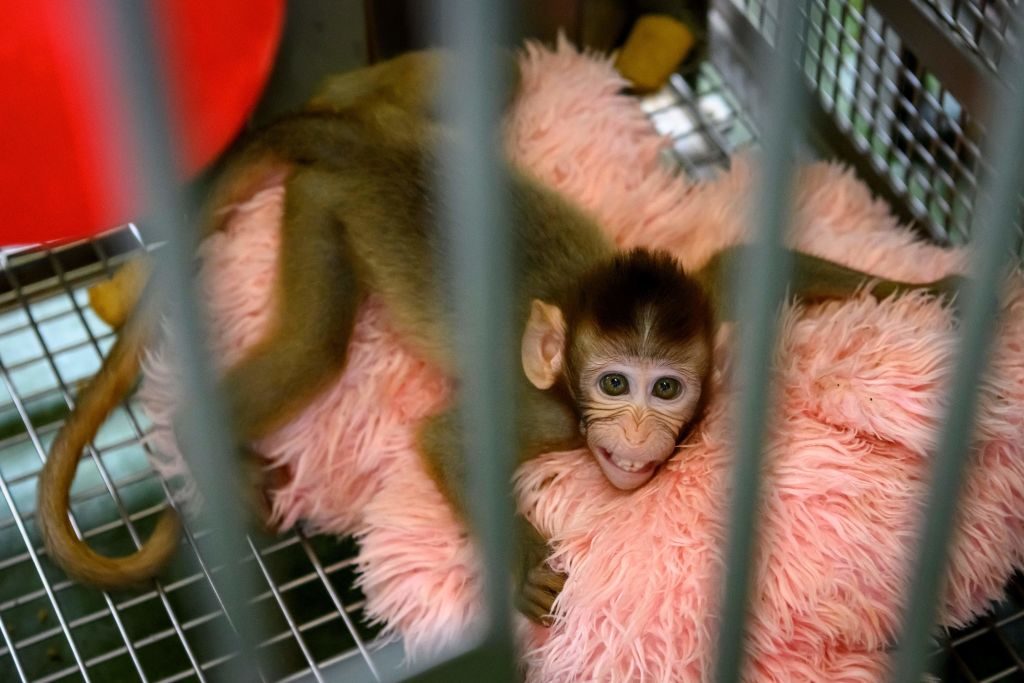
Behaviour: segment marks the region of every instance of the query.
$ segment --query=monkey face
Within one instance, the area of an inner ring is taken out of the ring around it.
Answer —
[[[579,380],[578,395],[582,430],[589,447],[610,483],[621,490],[631,490],[646,484],[653,476],[660,465],[674,454],[679,436],[698,410],[703,384],[692,366],[656,361],[648,361],[633,359],[598,363],[584,368]]]
[[[699,282],[688,276],[669,254],[636,250],[621,254],[588,274],[562,307],[539,300],[533,300],[522,340],[523,372],[537,389],[548,390],[558,383],[566,389],[580,418],[582,434],[611,485],[630,491],[648,482],[661,464],[674,454],[676,445],[702,411],[707,398],[712,365],[713,323],[710,304]]]

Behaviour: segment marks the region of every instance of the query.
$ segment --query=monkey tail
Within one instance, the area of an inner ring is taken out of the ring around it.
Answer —
[[[69,518],[69,493],[83,449],[95,436],[99,427],[113,409],[131,390],[139,371],[141,355],[155,321],[157,305],[144,299],[126,323],[98,373],[78,396],[76,406],[58,433],[40,476],[38,488],[38,519],[46,549],[55,562],[72,578],[101,589],[121,589],[142,584],[155,576],[177,550],[181,529],[176,513],[171,508],[164,512],[152,534],[139,550],[127,556],[109,557],[99,554],[75,534]]]

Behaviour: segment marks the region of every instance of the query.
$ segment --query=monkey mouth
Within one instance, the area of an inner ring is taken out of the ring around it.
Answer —
[[[639,461],[627,459],[615,455],[605,448],[601,447],[597,447],[598,454],[612,465],[623,472],[632,475],[645,474],[653,471],[658,465],[660,461]]]

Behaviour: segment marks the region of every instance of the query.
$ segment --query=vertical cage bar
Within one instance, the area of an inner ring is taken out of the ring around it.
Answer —
[[[509,251],[515,247],[509,236],[501,159],[500,119],[507,74],[503,66],[508,54],[499,47],[505,44],[506,3],[501,0],[436,0],[432,4],[432,31],[455,56],[441,79],[441,106],[444,122],[456,132],[436,150],[441,175],[437,188],[448,258],[446,266],[454,311],[453,333],[458,362],[461,441],[466,462],[468,511],[484,563],[483,586],[486,627],[480,637],[464,644],[462,653],[414,677],[422,681],[474,680],[513,681],[517,677],[512,637],[510,574],[513,542],[511,481],[516,437],[512,379],[519,345],[508,342],[518,336],[512,325],[512,275]]]
[[[927,503],[920,525],[921,533],[899,647],[892,662],[892,682],[920,681],[929,650],[928,641],[936,617],[963,475],[969,458],[974,421],[978,404],[978,382],[985,368],[997,318],[1000,289],[1012,254],[1021,190],[1024,185],[1024,166],[1019,162],[1024,149],[1024,89],[1019,78],[1024,60],[1024,43],[1018,42],[1003,64],[1004,73],[1017,76],[1017,81],[992,104],[987,143],[993,164],[983,184],[974,227],[975,240],[972,253],[971,279],[963,294],[957,362],[949,388],[951,400],[946,418],[942,424]]]
[[[450,269],[459,338],[462,420],[469,479],[469,508],[486,564],[484,587],[490,637],[510,638],[509,578],[512,501],[510,493],[514,439],[511,371],[513,359],[508,341],[516,336],[511,324],[512,304],[512,278],[508,256],[511,245],[505,217],[499,129],[504,76],[498,46],[504,43],[504,1],[461,0],[456,3],[435,3],[436,16],[443,42],[455,49],[456,58],[443,83],[442,112],[457,134],[455,142],[440,149],[442,203],[451,247]]]
[[[125,1],[113,4],[109,15],[117,75],[127,96],[119,104],[125,108],[136,156],[139,180],[153,235],[166,243],[156,260],[152,285],[163,295],[161,299],[179,364],[182,395],[190,398],[182,407],[180,422],[186,442],[179,445],[188,458],[189,468],[202,493],[205,507],[219,542],[210,544],[211,563],[227,567],[235,566],[246,554],[244,516],[239,503],[234,442],[227,430],[227,414],[217,395],[204,344],[205,339],[191,275],[194,233],[177,225],[189,212],[173,171],[175,167],[166,83],[156,47],[161,41],[148,4]],[[262,678],[251,655],[259,626],[253,619],[233,619],[230,610],[244,605],[246,597],[258,593],[245,571],[227,572],[231,577],[210,586],[221,600],[211,599],[210,609],[218,612],[222,599],[229,628],[213,629],[219,652],[233,652],[241,646],[243,655],[235,659],[253,681]]]
[[[803,0],[783,3],[780,8],[779,31],[772,56],[766,58],[766,94],[770,99],[762,125],[764,148],[758,194],[750,215],[760,215],[749,259],[730,275],[730,283],[736,282],[737,303],[742,329],[739,341],[738,396],[734,478],[730,504],[730,531],[716,664],[716,680],[722,683],[739,682],[743,667],[745,620],[756,544],[759,503],[759,479],[770,400],[771,355],[776,337],[778,311],[786,289],[790,265],[783,244],[792,179],[793,148],[802,130],[803,104],[806,92],[802,82],[801,44],[808,14]]]

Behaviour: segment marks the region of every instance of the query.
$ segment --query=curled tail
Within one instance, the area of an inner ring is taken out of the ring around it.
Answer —
[[[102,589],[120,589],[142,584],[156,575],[177,550],[181,529],[176,513],[170,509],[164,512],[152,534],[139,550],[123,557],[109,557],[99,554],[75,534],[69,519],[69,493],[83,449],[94,437],[98,429],[112,410],[131,390],[139,371],[141,354],[153,328],[156,315],[154,302],[144,300],[128,320],[98,373],[78,396],[75,407],[56,437],[40,476],[38,490],[38,521],[48,553],[69,576],[83,583]]]

